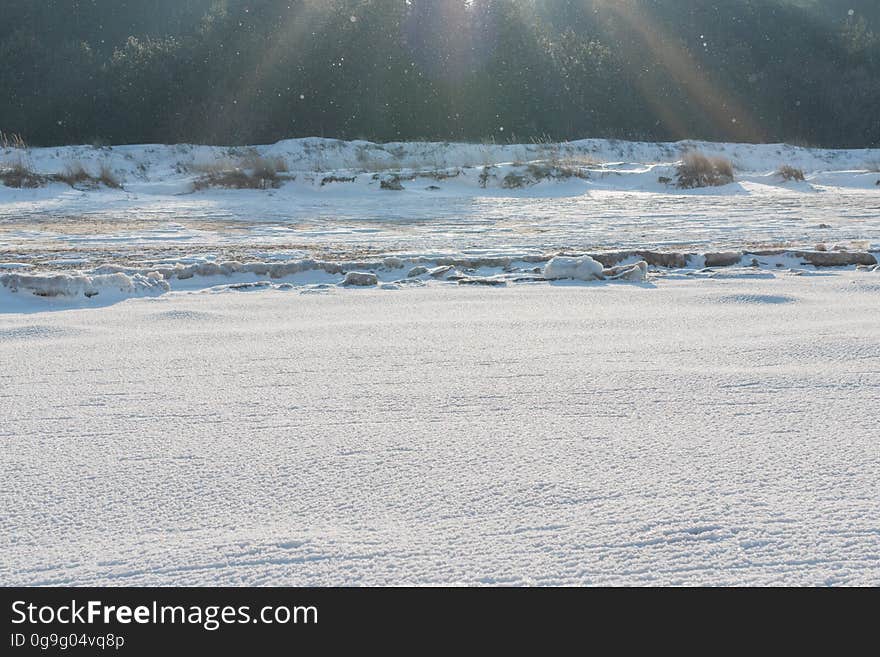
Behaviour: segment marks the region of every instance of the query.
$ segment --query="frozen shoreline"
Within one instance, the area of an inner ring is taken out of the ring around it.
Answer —
[[[71,308],[100,307],[130,298],[160,296],[171,292],[194,291],[229,292],[268,289],[306,293],[318,292],[335,287],[377,287],[388,292],[413,287],[433,290],[445,285],[472,285],[494,287],[525,284],[620,283],[654,284],[683,277],[702,280],[760,277],[769,280],[790,276],[855,272],[875,276],[879,273],[878,254],[865,251],[801,251],[778,249],[766,251],[737,251],[696,254],[639,250],[580,254],[525,255],[518,257],[391,257],[361,261],[276,260],[268,262],[198,261],[187,264],[168,262],[146,267],[107,265],[85,271],[32,272],[28,265],[17,263],[0,263],[0,313],[56,311]]]
[[[104,166],[118,177],[123,189],[56,182],[35,190],[0,187],[0,262],[28,267],[32,272],[92,270],[103,265],[127,267],[226,261],[253,262],[304,260],[347,261],[389,257],[412,258],[516,257],[563,252],[592,253],[613,250],[646,250],[696,253],[737,250],[815,250],[818,244],[852,250],[880,250],[880,150],[827,151],[780,145],[686,143],[652,144],[590,140],[560,144],[375,144],[306,138],[265,146],[226,148],[182,145],[174,146],[63,147],[0,152],[0,168],[20,158],[42,176],[58,175],[71,165],[95,173]],[[677,162],[689,148],[730,158],[736,169],[736,182],[719,187],[683,191],[670,184]],[[246,173],[260,160],[282,166],[275,189],[193,189],[202,178],[227,168]],[[784,181],[776,171],[782,164],[804,168],[804,182]]]
[[[58,313],[0,314],[3,471],[10,474],[2,495],[0,581],[4,584],[879,584],[880,580],[880,463],[874,410],[880,402],[880,277],[871,272],[819,271],[797,276],[663,279],[651,288],[623,284],[523,285],[497,289],[444,285],[432,289],[348,290],[332,287],[292,296],[276,289],[242,294],[180,293]]]

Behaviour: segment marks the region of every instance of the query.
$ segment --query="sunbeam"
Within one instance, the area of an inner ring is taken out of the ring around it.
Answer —
[[[248,77],[241,80],[236,90],[236,96],[243,99],[251,99],[256,95],[263,92],[262,86],[280,61],[288,61],[292,58],[302,60],[308,50],[301,45],[305,38],[320,38],[322,24],[334,8],[334,4],[327,0],[300,0],[291,2],[287,7],[287,15],[280,18],[277,28],[270,34],[265,35],[265,49]],[[216,116],[209,119],[212,131],[221,133],[229,130],[235,118],[233,114],[219,111]],[[223,91],[218,91],[215,100],[215,105],[228,101]]]
[[[646,60],[658,63],[679,86],[691,103],[699,107],[720,134],[730,136],[738,141],[759,142],[765,139],[764,132],[745,107],[732,92],[718,87],[701,68],[689,51],[677,43],[673,37],[665,32],[660,24],[644,14],[632,0],[599,0],[602,10],[621,20],[634,34],[639,41]],[[677,108],[664,100],[664,90],[659,87],[659,82],[648,76],[636,74],[634,80],[644,100],[649,103],[660,119],[677,137],[684,138],[692,134],[692,127]]]

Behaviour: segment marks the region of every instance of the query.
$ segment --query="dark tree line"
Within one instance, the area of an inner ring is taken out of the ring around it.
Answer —
[[[0,39],[0,130],[22,134],[31,144],[172,142],[253,143],[311,135],[384,141],[425,138],[451,140],[604,137],[659,140],[686,138],[789,141],[829,146],[880,145],[880,2],[869,0],[435,0],[1,0]]]

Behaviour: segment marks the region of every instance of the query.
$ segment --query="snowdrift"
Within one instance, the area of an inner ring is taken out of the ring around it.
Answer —
[[[122,273],[100,274],[91,275],[78,273],[66,274],[21,274],[17,273],[0,275],[0,284],[12,293],[27,292],[39,297],[63,297],[72,298],[79,297],[92,298],[104,293],[132,296],[161,294],[170,290],[170,285],[161,275],[155,272],[144,274],[137,273],[128,275]]]
[[[230,179],[243,179],[248,171],[271,168],[271,184],[254,185],[256,193],[292,183],[328,190],[370,186],[378,190],[439,189],[460,184],[477,189],[501,189],[513,192],[548,182],[584,183],[589,180],[623,188],[646,187],[660,190],[668,186],[661,181],[673,179],[674,165],[692,150],[731,161],[739,177],[754,178],[778,185],[784,181],[775,173],[782,165],[804,170],[808,182],[790,184],[794,188],[816,181],[870,188],[880,181],[880,149],[811,149],[782,144],[735,144],[692,141],[661,143],[590,139],[553,144],[480,144],[437,142],[378,143],[314,138],[284,140],[275,144],[240,147],[189,145],[130,145],[110,147],[74,146],[0,150],[0,168],[19,161],[35,173],[48,179],[61,176],[73,168],[97,178],[104,169],[111,172],[127,191],[162,194],[208,193],[212,180],[230,180],[219,173],[235,174]],[[102,189],[91,184],[82,191]],[[65,185],[56,181],[53,185],[62,189]],[[10,193],[1,186],[0,195]]]

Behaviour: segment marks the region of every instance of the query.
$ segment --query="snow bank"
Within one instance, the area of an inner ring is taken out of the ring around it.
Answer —
[[[168,283],[157,271],[146,274],[127,275],[122,273],[116,273],[89,275],[76,273],[66,274],[0,274],[0,285],[9,289],[12,293],[29,292],[36,296],[45,297],[81,297],[92,298],[104,292],[120,293],[129,296],[141,294],[160,294],[171,289]]]
[[[880,149],[811,149],[782,144],[745,144],[684,141],[667,143],[590,139],[552,144],[484,144],[437,142],[412,142],[378,143],[317,138],[283,140],[274,144],[234,147],[191,145],[129,145],[109,147],[73,146],[0,150],[0,162],[10,158],[23,158],[34,171],[42,175],[61,174],[74,163],[93,173],[107,166],[127,189],[145,193],[173,194],[191,191],[191,183],[215,167],[244,168],[257,157],[284,164],[286,178],[322,187],[332,172],[347,172],[339,178],[348,182],[375,183],[374,174],[396,172],[395,179],[407,188],[410,181],[422,190],[432,174],[439,184],[467,179],[475,186],[481,173],[500,184],[506,170],[488,171],[496,167],[520,163],[544,162],[558,168],[578,167],[595,171],[599,176],[610,173],[622,184],[626,178],[643,174],[656,183],[658,176],[669,177],[671,171],[654,167],[678,163],[685,153],[693,150],[730,159],[739,173],[750,172],[772,177],[781,165],[795,166],[808,174],[819,172],[845,172],[850,178],[854,172],[870,173],[880,159]],[[876,175],[869,175],[857,185],[867,187],[875,185]],[[346,190],[347,184],[330,185],[338,191]]]

